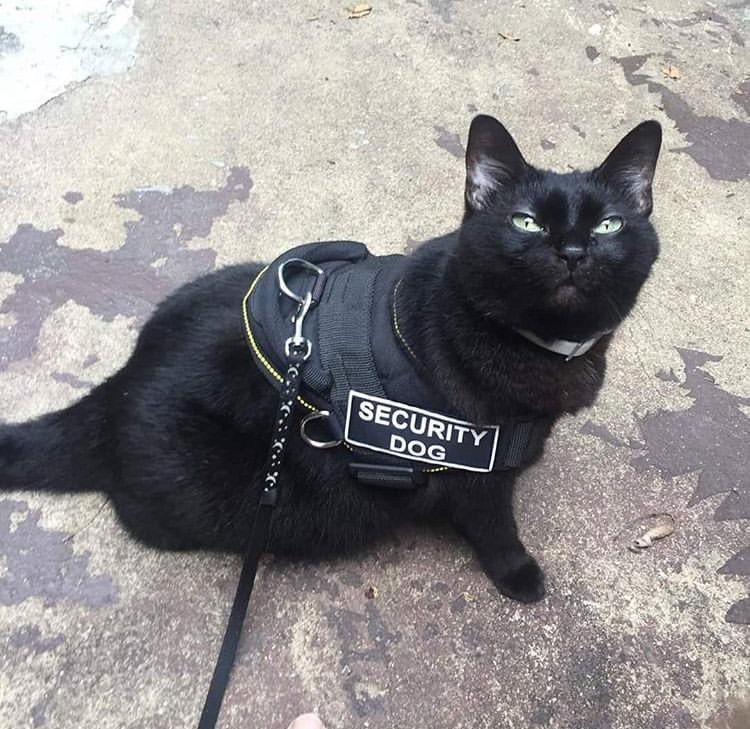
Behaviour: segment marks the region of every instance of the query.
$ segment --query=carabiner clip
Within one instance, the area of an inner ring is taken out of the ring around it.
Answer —
[[[310,340],[303,336],[303,324],[306,316],[313,304],[313,287],[301,296],[289,288],[284,277],[284,272],[287,265],[299,266],[315,273],[317,279],[324,275],[324,271],[317,266],[301,258],[289,258],[278,267],[278,281],[281,291],[288,297],[299,304],[296,312],[293,317],[294,329],[293,335],[286,340],[284,348],[286,356],[289,357],[292,346],[306,346],[306,352],[303,359],[307,360],[311,354],[312,346]]]
[[[300,304],[293,318],[294,326],[294,334],[285,340],[285,353],[288,358],[292,345],[306,345],[306,353],[303,358],[307,360],[311,353],[311,341],[302,335],[304,320],[312,305],[312,295],[309,291],[302,300],[301,298]]]
[[[323,276],[324,272],[321,268],[301,258],[290,258],[283,262],[278,268],[278,281],[281,291],[287,296],[301,305],[304,303],[305,297],[301,296],[289,288],[284,277],[284,273],[286,266],[291,265],[299,266],[315,273],[317,277]]]

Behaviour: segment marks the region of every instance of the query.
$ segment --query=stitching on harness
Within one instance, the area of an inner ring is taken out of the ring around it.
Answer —
[[[260,271],[252,282],[247,292],[243,298],[242,307],[243,319],[249,343],[253,351],[257,358],[274,378],[279,382],[283,382],[283,378],[273,367],[264,355],[258,346],[252,333],[247,312],[247,302],[263,274],[268,270],[269,266],[266,266]],[[302,398],[301,396],[297,395],[297,400],[305,407],[314,412],[319,409],[312,405]]]
[[[399,339],[410,355],[415,361],[419,360],[401,332],[399,327],[396,306],[396,301],[399,287],[401,283],[400,279],[395,286],[393,291],[392,314],[394,329]]]

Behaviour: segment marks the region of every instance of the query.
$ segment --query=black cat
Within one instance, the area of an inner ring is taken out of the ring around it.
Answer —
[[[476,423],[492,423],[517,414],[553,420],[591,404],[602,384],[610,334],[630,311],[658,253],[658,238],[650,222],[652,180],[661,142],[659,123],[649,120],[631,131],[596,170],[558,174],[527,165],[508,131],[492,117],[478,115],[472,123],[468,139],[464,220],[457,232],[424,244],[408,259],[399,289],[399,326],[433,386],[452,407],[452,415]],[[108,493],[124,526],[139,540],[159,548],[243,550],[247,544],[278,397],[251,359],[240,313],[241,300],[261,264],[228,267],[184,286],[162,303],[141,333],[132,356],[125,367],[73,406],[22,425],[0,425],[0,488],[63,491],[101,490]],[[351,479],[344,450],[313,451],[294,433],[280,478],[284,485],[272,522],[269,551],[302,556],[332,554],[362,545],[404,521],[445,515],[473,545],[486,572],[503,594],[526,602],[544,595],[543,573],[518,538],[512,507],[516,470],[488,473],[453,471],[432,475],[426,485],[411,491],[377,489]],[[585,354],[569,359],[554,351],[556,340],[582,341],[596,340]]]

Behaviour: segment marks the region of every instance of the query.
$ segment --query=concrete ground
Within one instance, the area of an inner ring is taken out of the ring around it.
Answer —
[[[68,403],[122,364],[154,303],[176,285],[214,267],[247,259],[268,259],[295,242],[332,237],[362,239],[378,252],[398,252],[458,224],[462,205],[463,147],[470,118],[479,109],[506,122],[532,162],[559,169],[596,164],[632,125],[650,116],[661,120],[666,135],[655,188],[655,219],[664,252],[634,314],[615,339],[606,386],[596,408],[560,424],[541,464],[524,476],[518,509],[526,542],[547,569],[550,595],[537,606],[522,606],[496,595],[465,544],[451,533],[414,528],[356,558],[312,565],[265,560],[220,724],[225,728],[284,728],[295,714],[316,709],[332,729],[501,727],[575,729],[747,729],[750,725],[750,567],[748,447],[750,440],[750,258],[748,247],[750,149],[749,2],[584,1],[373,0],[370,14],[349,20],[345,2],[139,1],[92,1],[104,14],[81,9],[90,28],[74,46],[61,33],[42,70],[18,55],[35,46],[18,10],[36,5],[0,2],[0,71],[5,87],[0,145],[0,418],[16,421]],[[0,494],[0,727],[168,729],[195,726],[238,575],[239,560],[230,556],[165,554],[143,548],[126,536],[102,495],[50,496],[7,492]],[[659,512],[674,517],[675,532],[640,555],[626,549]],[[43,78],[45,93],[8,97]]]

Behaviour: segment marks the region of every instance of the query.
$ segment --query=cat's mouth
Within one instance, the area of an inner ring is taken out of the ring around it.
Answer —
[[[552,293],[551,297],[553,304],[557,306],[574,307],[581,307],[585,302],[585,296],[581,286],[580,276],[576,276],[574,272],[571,272],[558,284]]]

